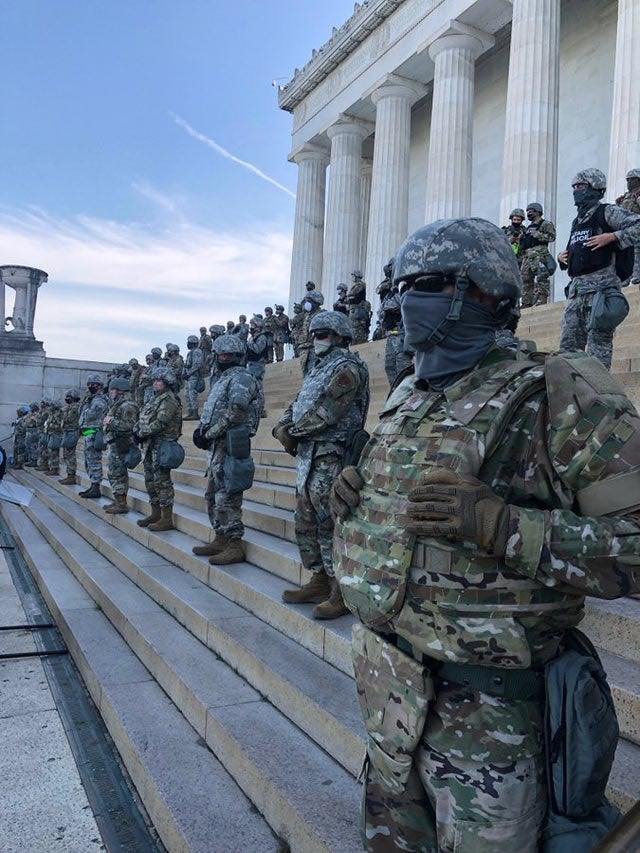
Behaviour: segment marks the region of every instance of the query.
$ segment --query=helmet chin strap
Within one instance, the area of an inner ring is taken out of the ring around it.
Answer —
[[[451,328],[460,318],[463,306],[464,296],[469,287],[470,283],[468,279],[464,276],[457,276],[455,280],[454,291],[452,295],[449,310],[446,316],[431,333],[425,342],[426,346],[420,348],[424,351],[432,348],[438,345],[446,338],[447,334]]]

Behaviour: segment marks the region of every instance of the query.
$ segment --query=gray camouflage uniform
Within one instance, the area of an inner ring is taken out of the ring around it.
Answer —
[[[190,418],[198,418],[198,388],[202,383],[202,372],[204,365],[204,354],[202,350],[197,347],[188,350],[184,365],[184,371],[183,375],[186,381],[186,395],[188,411],[187,416]]]
[[[123,394],[113,402],[107,414],[112,419],[104,428],[108,449],[108,477],[114,496],[127,496],[129,485],[128,471],[124,458],[132,443],[133,437],[133,430],[137,423],[139,414],[137,406],[128,394]]]
[[[90,430],[101,432],[103,420],[109,408],[109,400],[101,390],[94,394],[88,393],[82,402],[79,419],[79,426],[81,431]],[[102,463],[102,451],[96,449],[96,433],[84,434],[84,459],[85,469],[92,484],[100,484],[103,476]]]

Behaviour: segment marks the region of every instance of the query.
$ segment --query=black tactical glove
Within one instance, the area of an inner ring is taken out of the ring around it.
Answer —
[[[364,485],[364,481],[357,468],[352,465],[344,469],[334,481],[329,500],[329,506],[332,517],[344,521],[348,516],[360,503],[360,491]]]
[[[294,457],[297,455],[297,447],[298,443],[296,439],[292,438],[289,433],[287,425],[278,424],[273,428],[272,433],[273,437],[280,442],[287,453]]]
[[[508,505],[486,485],[473,476],[459,474],[449,469],[435,468],[423,475],[418,485],[408,494],[409,504],[404,521],[407,530],[419,536],[474,542],[487,552],[497,557],[505,556],[509,518]]]

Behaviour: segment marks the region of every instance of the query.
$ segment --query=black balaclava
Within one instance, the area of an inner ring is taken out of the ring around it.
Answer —
[[[604,190],[595,189],[589,185],[586,189],[573,189],[574,203],[580,216],[585,214],[599,203],[604,194]]]

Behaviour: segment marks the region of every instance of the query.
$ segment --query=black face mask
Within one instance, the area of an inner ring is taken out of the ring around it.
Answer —
[[[598,204],[603,195],[602,191],[589,187],[585,189],[575,189],[573,192],[574,203],[578,210],[578,214],[582,214],[588,212],[591,208]]]

